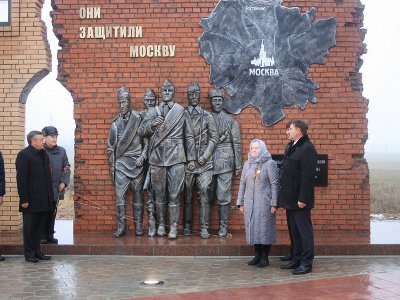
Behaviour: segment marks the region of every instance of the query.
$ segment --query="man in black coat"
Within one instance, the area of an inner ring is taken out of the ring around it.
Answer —
[[[70,179],[70,164],[65,149],[57,144],[58,134],[57,128],[53,126],[47,126],[42,129],[42,132],[45,137],[45,143],[44,148],[48,155],[50,160],[52,175],[52,185],[54,198],[52,204],[52,209],[49,213],[47,218],[44,235],[42,236],[41,243],[44,244],[50,243],[54,244],[58,244],[58,240],[54,236],[55,230],[54,230],[59,200],[64,200],[65,188],[69,185]]]
[[[29,146],[19,152],[16,159],[17,181],[17,185],[20,201],[19,210],[23,215],[23,231],[24,253],[26,262],[37,262],[40,260],[48,260],[52,258],[41,253],[40,249],[40,241],[41,235],[44,230],[47,215],[52,208],[53,195],[51,177],[51,170],[49,158],[44,148],[44,137],[41,131],[31,131],[27,136]]]
[[[289,128],[289,137],[293,142],[292,146],[286,151],[281,169],[280,192],[278,198],[278,206],[286,209],[289,221],[288,224],[293,240],[293,260],[288,263],[281,266],[282,269],[293,269],[292,274],[297,275],[305,274],[311,272],[314,255],[314,243],[313,230],[311,218],[311,210],[314,206],[314,190],[317,161],[317,153],[315,147],[308,137],[307,132],[308,126],[303,120],[293,120]]]
[[[278,258],[282,261],[291,261],[293,258],[293,241],[292,234],[290,230],[290,219],[288,214],[288,210],[286,210],[286,217],[289,231],[290,241],[290,250],[289,254]],[[293,140],[291,140],[290,135],[290,129],[291,121],[289,121],[286,125],[286,135],[290,142],[286,145],[284,153],[284,157],[286,157],[288,152],[291,148],[293,144]],[[280,164],[279,167],[280,169],[282,166],[282,164]]]
[[[3,197],[5,194],[6,193],[5,188],[5,173],[4,162],[3,157],[1,151],[0,153],[0,205],[4,204],[3,203]],[[0,261],[4,261],[5,259],[1,254],[0,257]]]

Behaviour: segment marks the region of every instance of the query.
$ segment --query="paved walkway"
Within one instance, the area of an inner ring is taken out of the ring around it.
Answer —
[[[313,273],[301,276],[293,276],[289,271],[280,269],[277,257],[272,257],[270,266],[263,269],[247,266],[248,257],[169,257],[127,256],[88,256],[58,255],[50,261],[42,261],[38,263],[27,263],[22,256],[6,256],[6,260],[0,263],[0,299],[128,299],[145,297],[142,299],[233,299],[349,299],[400,299],[400,256],[339,257],[316,257]],[[163,280],[165,284],[161,287],[141,287],[140,282],[152,279]]]

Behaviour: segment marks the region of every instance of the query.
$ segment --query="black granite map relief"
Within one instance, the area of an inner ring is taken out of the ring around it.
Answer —
[[[336,33],[337,21],[333,18],[315,21],[316,9],[312,7],[307,13],[301,13],[299,8],[289,8],[281,5],[282,1],[220,0],[209,17],[201,19],[200,24],[203,29],[203,33],[199,39],[200,54],[205,57],[210,66],[210,82],[218,88],[223,88],[229,93],[224,105],[225,110],[231,113],[238,114],[243,109],[250,105],[256,107],[261,113],[263,125],[268,126],[273,125],[284,118],[283,107],[295,105],[303,110],[308,102],[317,103],[315,91],[320,86],[315,82],[307,77],[308,70],[311,64],[324,64],[324,57],[328,54],[328,50],[336,44]]]

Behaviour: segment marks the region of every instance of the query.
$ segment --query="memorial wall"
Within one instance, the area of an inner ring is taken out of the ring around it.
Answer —
[[[172,1],[52,0],[54,31],[62,48],[58,53],[59,65],[58,79],[71,93],[74,100],[74,117],[76,122],[75,147],[75,214],[74,231],[79,232],[112,232],[116,230],[116,197],[111,178],[107,147],[110,126],[120,111],[117,94],[120,87],[126,87],[131,96],[131,109],[140,112],[145,110],[144,99],[146,89],[152,89],[161,101],[161,87],[167,78],[173,82],[175,90],[175,101],[184,107],[189,106],[187,93],[188,85],[194,81],[200,85],[200,105],[208,111],[212,110],[208,94],[210,89],[223,88],[225,98],[224,108],[240,124],[243,161],[247,159],[250,141],[256,138],[264,140],[269,150],[278,160],[288,142],[285,132],[286,123],[292,119],[302,119],[309,123],[309,135],[320,155],[313,218],[315,230],[343,231],[369,231],[370,198],[368,166],[364,158],[364,145],[368,136],[366,115],[369,103],[362,95],[362,83],[359,71],[362,61],[360,57],[365,52],[363,22],[363,5],[357,0],[293,1],[228,1],[188,0]],[[229,232],[244,230],[243,217],[236,207],[239,177],[234,175],[231,189],[232,201],[229,206]],[[128,234],[134,234],[132,191],[127,198]],[[218,232],[218,209],[214,203],[211,216],[211,233]],[[194,208],[193,231],[199,231],[198,204],[197,198],[193,202]],[[284,210],[280,210],[277,217],[278,229],[286,229]],[[183,196],[180,208],[179,231],[183,230]],[[147,213],[143,223],[147,230]]]
[[[0,228],[4,231],[18,231],[22,224],[22,216],[19,212],[19,200],[16,183],[15,159],[19,151],[24,148],[26,139],[25,130],[25,104],[30,92],[40,80],[46,76],[51,69],[51,62],[50,49],[46,37],[46,27],[41,18],[41,10],[44,0],[22,0],[20,1],[10,1],[10,11],[8,24],[0,23],[0,137],[1,143],[0,150],[4,157],[6,180],[6,194],[0,210]]]

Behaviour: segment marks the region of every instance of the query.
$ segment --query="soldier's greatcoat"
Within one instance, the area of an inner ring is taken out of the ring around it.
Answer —
[[[143,166],[139,167],[135,165],[137,159],[142,155],[145,160],[147,157],[147,143],[139,137],[138,130],[141,120],[139,113],[132,111],[125,116],[125,118],[121,116],[116,117],[111,125],[108,141],[108,147],[107,149],[109,156],[111,166],[114,166],[115,171],[122,172],[125,176],[134,179],[143,172]]]

